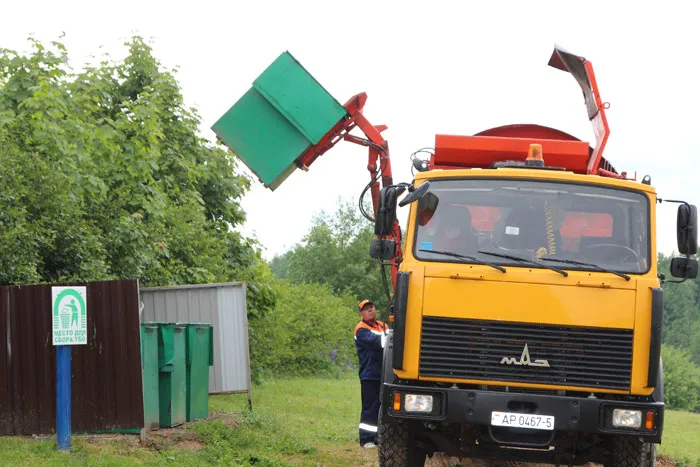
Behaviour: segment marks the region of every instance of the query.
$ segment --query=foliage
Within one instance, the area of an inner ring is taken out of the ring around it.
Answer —
[[[276,375],[299,376],[303,375],[324,374],[346,370],[356,363],[356,353],[353,338],[353,329],[359,319],[355,311],[354,298],[347,295],[336,296],[327,285],[313,284],[293,284],[285,280],[275,280],[273,288],[277,300],[276,307],[268,312],[264,317],[252,317],[250,323],[250,339],[252,371],[256,380]]]
[[[0,48],[0,230],[0,284],[50,283],[125,278],[138,278],[143,286],[189,284],[239,280],[251,281],[252,309],[260,314],[274,305],[255,240],[245,238],[234,230],[246,220],[240,201],[251,181],[238,171],[234,158],[224,150],[213,146],[199,135],[200,120],[195,110],[186,107],[173,72],[162,68],[148,45],[139,36],[127,41],[128,55],[121,63],[107,58],[76,73],[69,68],[68,51],[57,41],[48,47],[30,38],[31,52],[24,54]]]
[[[271,263],[271,268],[278,277],[286,278],[295,283],[313,283],[329,285],[335,294],[350,294],[358,303],[360,299],[368,298],[375,302],[378,311],[382,317],[387,305],[387,298],[382,282],[379,263],[369,256],[370,241],[374,238],[373,225],[360,215],[356,204],[339,200],[337,210],[332,214],[322,212],[314,218],[313,224],[303,241],[282,256],[275,257]],[[391,288],[390,268],[386,267],[387,282]]]
[[[279,279],[287,279],[289,269],[291,262],[292,255],[292,251],[288,251],[281,255],[275,255],[269,264],[271,272]]]
[[[700,411],[700,368],[691,361],[687,352],[667,345],[662,345],[662,354],[664,371],[665,393],[665,401],[670,409],[693,411]]]

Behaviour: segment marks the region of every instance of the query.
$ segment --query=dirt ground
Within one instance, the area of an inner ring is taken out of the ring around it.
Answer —
[[[554,467],[553,465],[541,464],[533,464],[513,462],[498,462],[479,460],[463,460],[461,464],[459,460],[460,459],[437,455],[426,463],[426,467],[514,467]],[[676,467],[676,462],[672,459],[665,456],[661,456],[657,455],[655,467]],[[588,463],[581,467],[602,467],[600,464]]]
[[[457,458],[436,454],[425,463],[426,467],[554,467],[553,465],[541,464],[533,464],[501,461],[473,460],[465,459],[461,461]],[[362,450],[361,459],[358,459],[357,467],[373,467],[378,466],[376,449],[370,451]],[[665,456],[657,456],[655,467],[676,467],[675,461]],[[581,467],[602,467],[600,464],[588,463]]]
[[[205,446],[199,440],[197,434],[184,428],[169,428],[156,430],[149,432],[146,437],[145,444],[142,444],[139,436],[130,434],[109,434],[87,435],[74,435],[74,437],[96,445],[114,443],[115,441],[133,448],[145,448],[159,451],[165,449],[198,450]]]

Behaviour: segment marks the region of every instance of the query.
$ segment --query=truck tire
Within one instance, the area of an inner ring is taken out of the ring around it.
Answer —
[[[617,437],[612,439],[608,462],[605,463],[605,467],[654,467],[656,454],[655,444],[647,443],[637,438],[629,437]]]
[[[379,446],[378,445],[379,467],[424,467],[427,453],[424,450],[417,447],[414,441],[413,431],[411,426],[408,422],[402,421],[391,423],[384,423],[381,410],[379,416],[378,438]]]

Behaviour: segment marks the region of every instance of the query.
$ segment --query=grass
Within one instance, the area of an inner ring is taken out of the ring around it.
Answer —
[[[334,466],[358,465],[358,454],[364,455],[357,442],[360,407],[360,385],[355,375],[339,379],[300,379],[276,381],[254,391],[253,412],[244,415],[236,429],[231,429],[231,437],[237,445],[239,451],[248,456],[258,456],[277,461],[290,462],[294,461],[296,465],[315,465]],[[210,411],[217,413],[245,412],[246,399],[238,396],[219,396],[211,399]],[[197,424],[192,428],[206,439],[212,424]],[[376,452],[372,452],[371,460],[376,458]]]
[[[700,414],[684,412],[669,411],[665,412],[664,433],[662,443],[659,447],[659,452],[664,455],[674,458],[679,466],[687,466],[700,467]]]
[[[91,438],[75,438],[70,454],[58,453],[55,446],[55,440],[23,438],[0,438],[0,466],[33,466],[37,465],[48,466],[123,466],[139,464],[152,464],[159,458],[158,454],[139,447],[137,443],[123,436],[107,440],[103,439],[96,443]]]
[[[219,465],[268,467],[289,466],[376,466],[376,451],[362,451],[357,441],[360,406],[360,387],[356,375],[347,375],[338,379],[290,379],[271,382],[253,389],[253,411],[247,411],[247,395],[224,395],[210,397],[210,412],[212,420],[188,424],[184,443],[180,438],[186,430],[180,430],[177,436],[159,436],[159,431],[150,436],[147,449],[140,447],[137,435],[124,435],[108,437],[95,437],[73,436],[73,451],[69,454],[57,453],[54,438],[43,439],[27,438],[0,438],[0,466],[38,465],[57,466],[186,465],[190,466]]]
[[[198,466],[217,465],[270,467],[295,466],[376,466],[376,450],[362,450],[357,444],[357,429],[360,407],[359,383],[353,374],[337,379],[287,379],[270,382],[253,390],[253,412],[247,411],[247,397],[243,395],[211,396],[210,401],[211,420],[193,423],[179,429],[159,431],[149,435],[147,447],[140,447],[138,436],[122,435],[102,437],[74,436],[72,452],[68,455],[55,451],[55,439],[17,438],[0,438],[0,466],[11,465],[75,466],[178,465]],[[664,440],[659,453],[675,458],[679,467],[700,467],[700,414],[669,411],[666,416]]]

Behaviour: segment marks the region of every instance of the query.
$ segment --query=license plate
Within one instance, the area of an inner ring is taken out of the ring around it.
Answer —
[[[554,426],[555,416],[516,413],[500,412],[493,411],[491,418],[491,424],[495,426],[545,430],[553,430]]]

